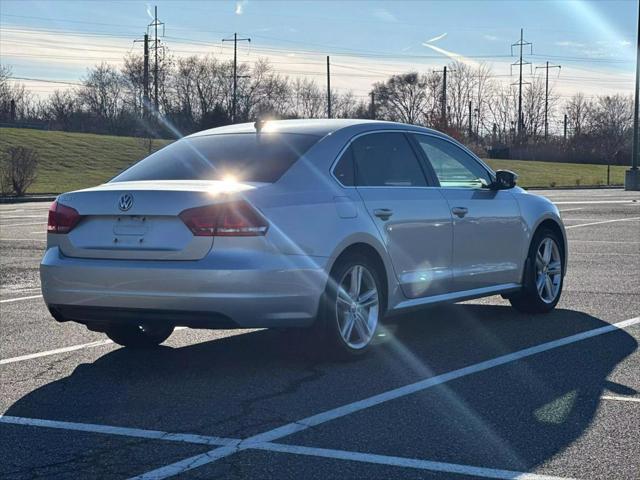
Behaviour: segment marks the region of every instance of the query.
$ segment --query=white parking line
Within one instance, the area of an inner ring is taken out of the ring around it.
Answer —
[[[25,241],[42,242],[46,242],[46,239],[25,238],[24,238],[0,238],[0,241]]]
[[[66,347],[30,354],[0,360],[0,365],[10,364],[27,360],[53,355],[70,352],[87,348],[94,348],[114,343],[110,340],[101,340],[93,342]]]
[[[114,343],[110,340],[101,340],[82,344],[74,345],[66,347],[50,350],[4,359],[0,359],[0,365],[15,363],[32,359],[49,356],[75,351],[90,348],[94,348]],[[189,327],[175,327],[174,331],[186,330]]]
[[[640,217],[630,217],[632,218],[615,219],[603,221],[580,224],[576,225],[566,226],[565,229],[568,229],[589,226],[603,224],[618,222],[629,221],[640,220]]]
[[[605,400],[621,401],[630,402],[640,402],[640,398],[623,397],[619,396],[602,396],[601,398]]]
[[[15,298],[10,299],[0,300],[0,303],[8,303],[20,301],[33,299],[40,298],[43,296],[41,295],[33,295],[35,296],[30,296]]]
[[[158,480],[170,477],[228,456],[245,449],[257,447],[262,444],[274,441],[293,434],[371,407],[443,384],[450,381],[529,357],[544,352],[618,330],[630,327],[640,322],[640,317],[636,317],[618,323],[597,328],[521,350],[426,379],[317,414],[250,437],[244,440],[238,445],[232,448],[228,446],[218,448],[165,466],[133,478],[138,479],[151,479]]]
[[[171,433],[162,431],[138,429],[103,425],[38,419],[0,415],[0,423],[41,427],[66,430],[78,431],[114,435],[149,439],[210,445],[234,445],[240,442],[237,439],[209,436],[205,436],[194,434]]]
[[[552,200],[554,204],[559,205],[569,205],[592,204],[615,204],[638,203],[638,200],[614,200],[592,201],[586,201],[588,200],[580,201],[561,201],[557,202]]]
[[[538,480],[557,480],[567,478],[561,477],[535,474],[506,470],[485,468],[473,466],[400,457],[366,453],[283,444],[273,443],[264,443],[251,448],[262,450],[343,460],[361,462],[439,472],[443,472],[487,478],[501,479]]]
[[[582,210],[584,209],[581,207],[577,208],[573,208],[561,210],[559,210],[561,213],[577,211]]]

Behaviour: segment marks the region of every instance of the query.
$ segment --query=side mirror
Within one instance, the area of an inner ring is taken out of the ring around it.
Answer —
[[[496,190],[510,189],[515,187],[517,181],[518,175],[512,171],[506,170],[497,170],[494,182],[489,188]]]

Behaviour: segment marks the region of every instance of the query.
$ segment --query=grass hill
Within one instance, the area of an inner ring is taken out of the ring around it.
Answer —
[[[28,193],[58,193],[96,185],[106,181],[125,168],[148,154],[147,146],[144,139],[129,137],[9,128],[0,128],[0,152],[11,146],[24,146],[36,149],[41,157],[37,178]],[[495,169],[510,169],[519,174],[519,185],[526,187],[548,187],[601,185],[606,184],[606,166],[517,160],[494,160],[489,159],[488,163]],[[623,185],[625,167],[613,166],[611,170],[611,184]],[[160,148],[171,142],[169,140],[153,140],[153,150]]]

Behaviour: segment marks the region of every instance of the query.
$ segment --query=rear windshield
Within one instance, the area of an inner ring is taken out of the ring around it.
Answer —
[[[231,178],[240,181],[272,183],[276,181],[313,145],[319,140],[319,136],[300,134],[274,133],[222,134],[185,138],[175,142],[145,158],[111,180],[113,182],[155,180],[221,180]]]

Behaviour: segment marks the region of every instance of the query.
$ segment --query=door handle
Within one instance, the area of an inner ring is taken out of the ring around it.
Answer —
[[[460,218],[463,218],[468,212],[468,208],[464,207],[453,207],[451,211],[452,211],[453,214]]]
[[[373,213],[376,216],[383,220],[386,220],[393,215],[393,211],[390,209],[386,208],[383,208],[379,209],[375,209]]]

